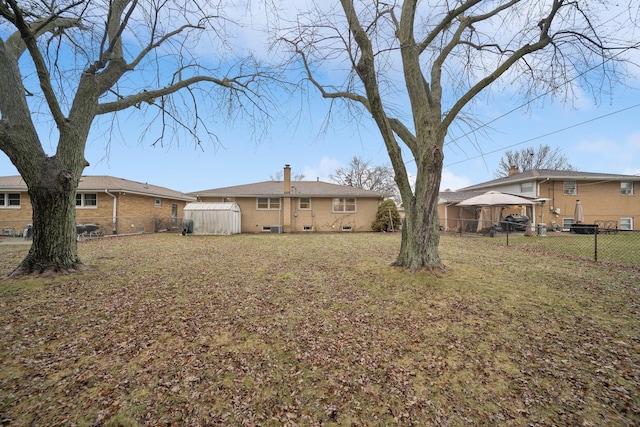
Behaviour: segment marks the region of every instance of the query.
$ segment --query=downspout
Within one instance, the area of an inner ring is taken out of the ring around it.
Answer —
[[[117,197],[111,193],[106,189],[104,191],[105,193],[113,198],[113,204],[112,223],[112,234],[117,234]]]
[[[283,215],[283,211],[284,205],[283,207],[284,201],[284,197],[280,198],[280,205],[278,214],[279,232],[279,233],[283,233],[283,218],[282,220]]]

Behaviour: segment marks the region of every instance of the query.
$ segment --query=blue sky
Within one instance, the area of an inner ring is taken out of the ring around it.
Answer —
[[[287,164],[291,165],[294,174],[303,174],[307,180],[329,181],[329,175],[339,167],[347,167],[352,157],[357,156],[375,166],[390,164],[383,142],[373,121],[367,117],[349,122],[339,117],[331,118],[328,128],[324,126],[330,103],[315,92],[309,92],[302,101],[294,97],[283,111],[301,116],[292,124],[289,116],[275,117],[264,133],[243,122],[228,122],[211,111],[207,121],[219,139],[206,142],[201,149],[187,140],[162,147],[152,147],[154,136],[141,137],[141,117],[121,113],[117,132],[113,133],[109,146],[106,136],[110,118],[97,123],[89,137],[85,156],[91,165],[84,170],[85,175],[109,175],[152,184],[186,192],[271,180]],[[585,95],[568,105],[547,100],[535,104],[526,111],[518,110],[501,117],[525,101],[504,90],[503,97],[492,93],[490,100],[480,99],[472,111],[477,121],[484,123],[493,121],[489,130],[473,132],[467,138],[455,139],[461,133],[452,128],[447,138],[441,189],[456,189],[493,179],[500,158],[505,151],[545,145],[558,148],[579,171],[627,174],[640,174],[640,75],[636,68],[635,76],[626,87],[619,86],[610,94],[594,100]],[[0,152],[0,175],[17,175],[16,170],[4,153]],[[45,150],[53,154],[55,141],[46,141],[47,130],[40,132]],[[409,172],[414,171],[412,160],[405,160]]]
[[[113,141],[108,154],[105,150],[105,141],[98,128],[92,133],[87,144],[86,157],[91,165],[85,169],[85,175],[109,175],[166,187],[179,191],[188,192],[269,180],[281,171],[285,164],[290,164],[294,174],[304,174],[307,180],[329,180],[329,175],[341,166],[346,167],[355,155],[376,165],[389,164],[389,159],[375,124],[365,117],[356,125],[336,121],[326,130],[322,131],[328,103],[319,97],[314,102],[316,115],[303,119],[304,124],[287,125],[285,120],[274,122],[266,136],[257,140],[244,123],[227,125],[216,131],[220,140],[198,148],[188,142],[162,147],[151,147],[152,138],[139,140],[139,130],[134,125],[122,132],[129,137]],[[552,103],[528,112],[516,111],[492,123],[490,131],[473,133],[474,145],[464,139],[452,144],[450,136],[446,145],[442,188],[456,189],[493,179],[499,160],[507,149],[516,150],[542,144],[559,148],[579,171],[630,174],[640,174],[640,90],[622,90],[612,98],[597,105],[585,104],[575,108]],[[510,103],[503,103],[500,107],[479,105],[477,110],[484,123],[511,110]],[[0,153],[0,175],[13,175],[18,173],[4,153]],[[407,168],[414,171],[411,161],[407,161]]]

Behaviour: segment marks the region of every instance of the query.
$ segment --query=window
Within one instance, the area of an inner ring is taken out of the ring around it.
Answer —
[[[154,207],[162,207],[162,200],[159,198],[155,198],[154,201]]]
[[[235,202],[235,197],[222,197],[221,200],[223,202]]]
[[[520,183],[520,192],[523,193],[532,193],[534,189],[534,184],[535,183],[531,182]]]
[[[564,181],[563,186],[563,194],[566,195],[576,195],[577,193],[577,186],[576,181]]]
[[[20,193],[0,193],[0,207],[9,208],[20,208]]]
[[[629,217],[622,217],[624,218],[620,218],[620,229],[623,230],[633,230],[633,218]]]
[[[563,218],[562,221],[562,227],[563,231],[569,231],[570,228],[575,222],[574,218]]]
[[[310,210],[311,208],[311,199],[307,197],[308,198],[300,198],[299,201],[299,210]]]
[[[634,193],[633,182],[621,182],[621,194],[624,195],[633,195]]]
[[[333,198],[333,212],[356,212],[356,198]]]
[[[97,193],[76,193],[76,207],[97,207]]]
[[[257,201],[257,209],[260,210],[279,210],[280,208],[280,199],[278,198],[258,198]]]

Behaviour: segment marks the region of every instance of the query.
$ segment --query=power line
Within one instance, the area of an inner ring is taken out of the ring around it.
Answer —
[[[629,51],[640,48],[640,43],[637,43],[632,46],[620,49],[617,53],[607,58],[603,58],[603,62],[597,64],[592,67],[587,69],[571,78],[551,88],[545,92],[529,100],[494,118],[487,122],[481,124],[473,129],[471,129],[462,135],[444,143],[445,147],[465,137],[478,131],[503,118],[523,108],[537,100],[550,94],[561,87],[566,85],[582,77],[596,69],[601,67],[606,63],[612,61],[621,55]],[[460,161],[445,165],[445,167],[454,165],[500,151],[532,141],[589,123],[616,114],[638,107],[640,104],[636,104],[616,111],[578,123],[567,127],[532,138],[495,150],[480,154]],[[602,25],[609,23],[624,13],[624,11],[602,23]],[[408,165],[415,162],[415,158],[404,161],[404,165]]]
[[[444,144],[445,146],[455,142],[460,139],[465,137],[471,133],[473,133],[516,111],[549,94],[561,87],[572,82],[596,69],[601,67],[603,64],[597,64],[592,67],[558,85],[518,106],[507,112],[487,122],[482,124],[478,127],[469,131],[462,135]],[[635,45],[628,47],[622,49],[612,56],[604,59],[603,63],[609,62],[615,59],[619,56],[629,51],[640,48],[640,43],[636,43]],[[613,21],[626,12],[624,10],[599,25],[605,25]]]
[[[537,100],[550,94],[561,87],[566,85],[580,78],[596,69],[601,67],[603,64],[598,64],[561,83],[551,88],[545,92],[515,107],[499,116],[468,131],[462,135],[447,142],[443,145],[449,145],[479,130],[484,128],[497,121],[521,109]],[[617,57],[629,51],[640,47],[640,43],[633,46],[623,49],[611,57],[604,60],[605,63],[613,60]]]
[[[482,157],[486,155],[498,152],[539,139],[577,127],[589,123],[617,114],[639,107],[640,103],[627,107],[593,118],[559,129],[540,135],[491,151],[467,158],[463,160],[445,165],[443,166],[447,167],[462,163],[466,161]]]
[[[505,117],[519,110],[537,100],[548,95],[558,88],[567,84],[602,66],[602,64],[599,64],[586,70],[572,78],[527,101],[491,120],[482,124],[475,128],[468,131],[462,135],[445,143],[444,146],[449,145]],[[634,108],[638,107],[640,103],[632,106],[621,109],[580,123],[542,135],[514,144],[504,147],[500,149],[480,154],[466,159],[446,165],[444,166],[450,166],[481,157],[487,154],[491,154],[500,151],[538,139],[594,121]],[[609,58],[606,58],[604,62],[608,62],[612,60],[626,52],[640,47],[640,42],[635,45],[624,49]],[[415,163],[415,159],[412,158],[404,162],[406,166],[411,163]]]

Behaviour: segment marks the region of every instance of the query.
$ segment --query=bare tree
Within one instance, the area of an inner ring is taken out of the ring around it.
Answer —
[[[15,0],[0,0],[0,27],[4,32],[16,31],[0,41],[0,148],[10,159],[26,182],[33,209],[33,242],[30,252],[12,275],[76,270],[85,268],[77,254],[75,219],[75,195],[82,172],[88,164],[85,158],[85,146],[92,124],[97,117],[132,108],[155,111],[159,132],[158,141],[172,140],[182,132],[198,144],[214,135],[198,107],[201,98],[224,99],[231,111],[240,103],[250,107],[250,114],[267,111],[256,96],[261,76],[251,58],[236,60],[222,56],[225,48],[224,30],[231,22],[223,18],[220,5],[206,0],[191,2],[124,0],[101,1],[75,0],[19,2]],[[34,119],[45,114],[51,118],[51,134],[58,137],[54,155],[46,154],[38,128],[42,123]],[[198,50],[209,51],[206,61],[196,54]]]
[[[283,179],[283,171],[281,170],[274,173],[276,174],[270,175],[270,180],[273,181],[282,181]],[[293,176],[293,180],[296,181],[300,181],[304,180],[305,176],[304,174],[300,173],[298,174],[294,174]]]
[[[394,172],[392,166],[372,166],[369,161],[365,161],[358,156],[354,156],[350,163],[348,168],[339,167],[334,174],[330,174],[330,179],[339,184],[365,189],[384,192],[399,200],[397,187],[394,181]]]
[[[291,26],[281,32],[281,38],[291,49],[306,71],[306,79],[327,99],[344,101],[362,106],[375,122],[383,139],[392,165],[406,215],[399,255],[393,264],[411,269],[445,269],[439,254],[439,224],[437,205],[443,162],[443,145],[450,126],[459,120],[478,96],[500,79],[522,89],[528,99],[543,93],[563,94],[570,99],[575,88],[598,91],[621,76],[619,52],[637,41],[623,41],[617,30],[624,25],[637,27],[635,22],[604,22],[604,2],[556,0],[540,2],[513,0],[486,1],[474,0],[390,1],[340,0],[341,8],[331,4],[324,10],[300,14]],[[607,4],[606,8],[618,19],[638,16],[638,4],[630,0],[627,5]],[[413,186],[406,165],[415,163],[417,175]],[[346,74],[341,77],[335,75],[344,69]]]
[[[537,148],[531,147],[524,148],[519,151],[515,151],[507,150],[500,160],[498,168],[493,175],[497,178],[504,177],[509,175],[514,168],[519,172],[537,169],[566,170],[575,170],[574,166],[569,163],[567,158],[557,146],[554,150],[548,145],[541,145]]]

